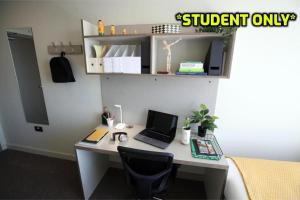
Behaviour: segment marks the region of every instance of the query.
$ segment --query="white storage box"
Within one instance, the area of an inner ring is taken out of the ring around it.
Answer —
[[[111,48],[103,58],[104,70],[105,73],[126,73],[137,74],[141,74],[141,58],[140,53],[141,55],[140,45],[112,45]]]
[[[112,45],[108,51],[103,58],[104,72],[107,73],[112,73],[113,71],[113,63],[112,59],[115,55],[118,50],[119,46],[117,45]]]

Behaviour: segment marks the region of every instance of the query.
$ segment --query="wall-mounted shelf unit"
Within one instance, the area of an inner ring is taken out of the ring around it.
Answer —
[[[117,35],[110,35],[110,26],[106,26],[104,36],[98,36],[98,26],[82,20],[82,28],[86,69],[87,74],[129,74],[148,75],[171,76],[189,77],[192,75],[175,75],[182,61],[200,61],[204,63],[209,51],[212,41],[219,40],[223,41],[225,45],[223,52],[223,61],[222,70],[220,74],[213,76],[209,74],[206,76],[191,76],[194,77],[225,78],[230,78],[230,73],[234,46],[235,38],[235,32],[230,35],[225,36],[217,33],[197,33],[192,29],[182,29],[181,33],[171,34],[152,34],[151,29],[154,24],[130,25],[115,26]],[[164,40],[169,43],[181,39],[176,45],[172,46],[172,51],[171,74],[162,75],[156,72],[163,71],[166,67],[166,60],[167,54],[163,47]],[[106,67],[112,62],[118,62],[120,69],[113,70]],[[128,57],[128,59],[119,63],[118,57]],[[128,35],[117,34],[121,33],[123,28],[126,28]],[[114,53],[114,59],[110,58]]]

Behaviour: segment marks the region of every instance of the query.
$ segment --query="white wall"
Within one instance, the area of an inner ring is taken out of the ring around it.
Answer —
[[[274,29],[258,29],[252,28],[239,30],[236,43],[233,63],[232,76],[230,80],[221,80],[219,85],[216,112],[220,118],[219,129],[216,133],[224,150],[228,155],[256,157],[263,158],[300,161],[300,94],[299,90],[300,82],[300,68],[299,64],[300,48],[300,36],[299,19],[298,22],[292,25],[287,29],[282,28]],[[299,12],[299,5],[296,10]]]
[[[114,107],[115,104],[121,104],[123,109],[123,119],[126,123],[146,125],[147,112],[150,109],[168,113],[179,115],[178,123],[178,127],[181,127],[183,121],[193,110],[197,110],[199,107],[199,103],[205,103],[211,110],[213,112],[215,108],[218,86],[218,79],[208,78],[200,79],[202,78],[171,77],[141,76],[103,75],[101,78],[101,88],[103,105],[108,107],[115,115],[117,120],[119,117],[119,110]]]
[[[99,122],[99,116],[102,110],[100,82],[99,76],[86,76],[85,71],[83,57],[82,55],[69,56],[76,82],[61,84],[52,82],[51,78],[49,62],[51,57],[47,52],[47,45],[51,45],[52,41],[58,43],[61,41],[66,44],[70,41],[74,44],[82,44],[80,20],[82,16],[72,10],[64,10],[67,6],[60,8],[57,3],[51,3],[47,4],[43,3],[1,2],[0,5],[0,35],[0,92],[1,96],[0,101],[0,106],[3,124],[2,125],[6,134],[8,147],[21,148],[26,148],[32,151],[46,151],[46,153],[55,154],[62,157],[71,157],[74,153],[74,143],[92,130]],[[16,79],[8,42],[5,32],[6,28],[14,28],[17,27],[32,27],[41,78],[50,126],[43,126],[45,132],[39,133],[34,131],[33,124],[27,123],[24,116]]]
[[[229,80],[220,80],[217,100],[216,113],[220,118],[219,123],[219,128],[216,133],[226,155],[255,157],[271,159],[290,160],[300,161],[300,126],[299,122],[300,116],[300,94],[299,90],[300,82],[299,76],[300,72],[299,61],[299,57],[300,41],[299,37],[300,33],[299,24],[300,2],[295,0],[287,1],[240,1],[238,6],[240,11],[257,12],[296,12],[298,16],[297,22],[291,22],[289,28],[257,28],[251,27],[239,29],[237,35],[231,77]]]
[[[220,12],[224,11],[265,12],[281,11],[286,12],[294,11],[299,13],[300,3],[296,0],[276,1],[246,0],[242,1],[230,0],[225,1],[217,0],[204,0],[200,1],[190,0],[183,1],[179,0],[108,0],[96,1],[92,0],[78,1],[68,1],[16,2],[0,3],[0,27],[32,27],[37,49],[38,58],[50,123],[44,135],[35,134],[32,130],[32,126],[26,123],[23,115],[12,64],[7,50],[8,44],[3,34],[3,28],[1,28],[0,47],[0,90],[1,94],[0,105],[4,111],[3,118],[3,124],[7,137],[8,143],[13,143],[67,153],[72,153],[72,144],[90,128],[96,124],[96,116],[100,111],[101,104],[99,76],[88,76],[84,74],[83,56],[76,56],[72,57],[73,68],[78,82],[71,84],[53,84],[51,80],[48,63],[49,57],[46,51],[46,47],[51,41],[81,43],[80,30],[80,19],[84,18],[92,22],[102,19],[108,24],[128,24],[170,22],[174,22],[174,14],[180,11],[209,11]],[[299,69],[297,65],[299,50],[299,18],[296,22],[292,22],[290,28],[242,28],[238,30],[231,79],[220,81],[219,86],[216,110],[216,114],[220,117],[217,135],[224,150],[227,155],[253,156],[267,158],[300,160],[300,140],[299,136],[300,128],[295,120],[299,120],[299,79]],[[195,99],[194,104],[202,101]]]

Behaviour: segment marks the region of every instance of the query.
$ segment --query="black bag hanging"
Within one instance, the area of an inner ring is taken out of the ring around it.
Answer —
[[[65,53],[66,52],[61,52],[61,56],[59,57],[53,57],[50,61],[50,65],[52,77],[53,82],[61,83],[70,82],[75,82],[75,79],[73,74],[72,69],[69,62],[67,58],[64,57]]]

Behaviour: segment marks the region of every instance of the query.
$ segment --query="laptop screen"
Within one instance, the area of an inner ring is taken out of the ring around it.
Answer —
[[[165,136],[173,138],[175,137],[177,126],[178,116],[170,114],[160,112],[151,110],[149,110],[148,113],[146,128],[149,130],[157,132]]]

